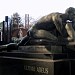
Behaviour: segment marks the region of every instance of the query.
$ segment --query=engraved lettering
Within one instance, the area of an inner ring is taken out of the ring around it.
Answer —
[[[25,65],[24,68],[25,70],[34,71],[35,71],[35,66],[29,66]]]
[[[48,74],[48,68],[42,67],[38,66],[40,67],[33,66],[25,65],[24,68],[24,70],[32,71],[40,73]]]
[[[42,73],[48,74],[48,68],[41,67],[37,67],[37,72]]]

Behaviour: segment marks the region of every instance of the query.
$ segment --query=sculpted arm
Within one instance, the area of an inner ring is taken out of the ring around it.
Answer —
[[[75,40],[75,32],[72,26],[72,23],[71,22],[67,22],[66,24],[67,18],[64,22],[63,24],[63,19],[65,19],[64,15],[61,15],[64,17],[60,17],[60,14],[57,14],[53,16],[53,20],[55,25],[57,29],[64,38],[67,37],[65,38],[69,41]],[[75,19],[74,22],[73,26],[75,27]]]
[[[70,41],[73,41],[71,40],[75,41],[75,31],[72,26],[72,23],[71,22],[67,22],[65,26],[65,30],[66,29],[69,36],[66,38]]]
[[[56,15],[52,16],[52,18],[56,27],[56,28],[62,36],[63,33],[63,29],[64,27],[62,21],[62,17],[61,19],[60,14],[54,14]]]

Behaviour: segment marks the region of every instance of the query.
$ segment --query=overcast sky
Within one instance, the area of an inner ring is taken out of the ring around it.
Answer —
[[[75,7],[75,0],[0,0],[0,22],[3,21],[5,16],[10,16],[14,13],[17,12],[21,15],[19,16],[24,16],[25,14],[29,14],[31,16],[36,19],[44,15],[48,14],[52,12],[60,12],[64,13],[65,9],[69,7]]]

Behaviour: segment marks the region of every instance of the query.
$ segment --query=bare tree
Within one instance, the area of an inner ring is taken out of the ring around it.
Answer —
[[[13,26],[18,26],[18,27],[22,25],[23,26],[22,20],[19,14],[17,12],[13,14],[12,18],[12,22]]]

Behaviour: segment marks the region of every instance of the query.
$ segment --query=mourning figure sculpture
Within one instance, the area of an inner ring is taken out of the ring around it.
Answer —
[[[38,20],[36,24],[31,27],[28,31],[27,37],[26,35],[25,38],[17,45],[26,45],[28,41],[29,42],[32,38],[34,42],[35,39],[35,42],[38,38],[40,42],[41,40],[39,39],[45,39],[49,41],[58,41],[59,39],[63,40],[62,39],[66,41],[75,41],[75,31],[74,33],[75,25],[75,8],[71,7],[70,7],[66,9],[65,12],[66,13],[61,13],[57,12],[48,14],[49,15],[44,16]]]
[[[71,7],[67,8],[65,11],[65,13],[58,13],[60,12],[51,13],[47,15],[44,16],[38,20],[36,24],[35,24],[28,30],[27,35],[23,38],[25,39],[21,40],[18,44],[16,44],[13,46],[13,44],[11,44],[5,45],[0,47],[1,50],[8,48],[8,50],[12,47],[10,46],[15,47],[13,48],[18,49],[19,46],[34,45],[42,44],[43,45],[47,43],[48,45],[51,41],[51,45],[53,43],[54,44],[58,44],[59,43],[61,45],[60,43],[65,42],[63,43],[68,42],[75,41],[75,8]]]

